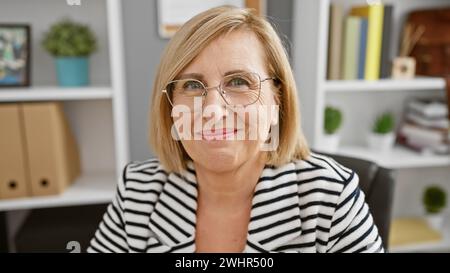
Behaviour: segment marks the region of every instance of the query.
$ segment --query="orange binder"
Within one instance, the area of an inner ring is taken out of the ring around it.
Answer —
[[[63,107],[60,102],[41,102],[37,103],[23,103],[24,124],[28,154],[30,175],[30,185],[32,196],[50,195],[60,193],[66,189],[77,177],[81,171],[78,151],[75,139],[71,131],[67,120],[64,114]]]
[[[0,199],[24,197],[29,194],[29,180],[27,167],[26,150],[24,143],[24,133],[21,119],[21,110],[19,104],[13,103],[1,103],[0,106],[0,168]]]

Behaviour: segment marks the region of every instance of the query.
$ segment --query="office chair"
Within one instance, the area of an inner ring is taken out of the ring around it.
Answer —
[[[315,153],[333,158],[336,161],[342,165],[356,172],[359,177],[359,187],[364,192],[366,201],[377,227],[385,249],[386,251],[388,248],[388,243],[391,220],[391,216],[394,190],[394,181],[393,170],[382,167],[373,162],[358,158],[347,156],[326,153],[318,151],[319,152],[314,151]]]
[[[66,253],[78,250],[71,248],[70,242],[76,242],[80,247],[79,252],[86,252],[86,249],[98,226],[106,209],[107,204],[99,204],[95,205],[88,205],[64,207],[37,209],[33,210],[27,218],[15,237],[15,244],[16,252],[37,253],[39,252]]]

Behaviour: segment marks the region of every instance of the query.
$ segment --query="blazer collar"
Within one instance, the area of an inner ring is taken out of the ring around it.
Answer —
[[[248,226],[247,241],[244,252],[276,252],[276,248],[301,235],[301,225],[298,190],[298,184],[288,182],[297,180],[294,163],[290,163],[278,168],[266,165],[256,185],[252,202],[252,207]],[[187,252],[195,252],[195,234],[198,186],[195,174],[194,163],[188,162],[189,171],[185,171],[182,175],[175,173],[169,173],[158,200],[150,216],[149,226],[151,230],[157,237],[159,241],[169,252],[189,246]],[[281,219],[294,219],[289,222],[290,225],[285,235],[280,233],[280,226],[283,222]],[[283,187],[279,186],[283,183],[287,183]],[[280,219],[271,225],[275,219]],[[180,220],[175,223],[174,218]],[[181,230],[176,226],[182,226]],[[269,217],[273,220],[268,221]]]

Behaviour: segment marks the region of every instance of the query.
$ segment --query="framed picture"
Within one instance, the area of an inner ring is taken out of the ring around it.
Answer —
[[[29,86],[30,82],[30,43],[31,39],[30,34],[30,25],[0,24],[0,87],[25,86]]]
[[[192,17],[210,8],[223,5],[231,5],[243,8],[253,8],[258,15],[263,15],[265,12],[265,0],[206,0],[191,0],[187,1],[183,0],[158,0],[157,4],[158,18],[158,27],[159,35],[163,38],[171,38],[180,27]]]

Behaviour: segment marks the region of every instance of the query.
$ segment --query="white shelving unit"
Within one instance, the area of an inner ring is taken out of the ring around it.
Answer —
[[[113,89],[109,87],[93,87],[71,88],[62,88],[51,86],[47,87],[31,87],[27,88],[5,89],[0,89],[0,102],[8,102],[31,101],[67,101],[104,99],[113,99]]]
[[[353,80],[344,81],[334,80],[329,80],[325,82],[324,87],[324,91],[328,93],[329,92],[382,92],[405,91],[413,91],[434,90],[441,91],[445,86],[445,81],[441,78],[419,78],[421,77],[411,80],[404,80],[382,79],[375,81]]]
[[[97,2],[95,8],[102,8],[102,12],[106,17],[100,25],[106,27],[107,35],[100,31],[96,33],[102,38],[100,42],[103,46],[101,55],[107,60],[98,60],[97,63],[109,65],[100,69],[107,69],[110,79],[108,84],[76,88],[63,88],[56,86],[34,86],[19,88],[0,89],[0,102],[53,101],[62,101],[72,129],[75,135],[80,153],[82,173],[66,191],[59,195],[53,196],[0,200],[0,212],[52,207],[106,203],[112,200],[117,182],[125,165],[129,160],[129,151],[124,63],[123,46],[121,0],[101,0],[101,3]],[[58,9],[65,11],[73,7],[65,7],[63,1],[46,0],[43,5],[54,7],[58,4]],[[55,14],[52,8],[49,15],[55,17],[48,21],[56,21],[66,14]],[[34,22],[30,19],[33,28],[38,28],[39,19]],[[34,5],[30,2],[19,2],[17,5]],[[78,16],[92,18],[90,14],[81,15],[77,13]],[[90,72],[99,76],[99,69]],[[75,7],[69,11],[79,12]],[[93,12],[89,8],[84,11],[89,13]],[[15,5],[10,1],[7,5]]]
[[[369,150],[361,152],[361,144],[365,142],[364,135],[359,138],[353,134],[352,130],[359,124],[364,131],[373,120],[382,110],[394,108],[400,121],[403,105],[398,105],[397,101],[402,101],[413,93],[417,95],[427,95],[431,92],[435,95],[444,94],[445,82],[442,78],[428,77],[419,77],[409,80],[381,79],[377,81],[354,80],[348,81],[326,80],[328,41],[329,7],[332,2],[343,4],[344,10],[348,10],[351,5],[366,4],[366,1],[358,0],[321,0],[315,1],[303,0],[294,2],[294,23],[302,27],[294,28],[293,65],[298,86],[303,118],[303,127],[312,147],[320,151],[320,141],[323,134],[323,112],[327,104],[339,106],[344,112],[344,124],[349,116],[351,122],[357,124],[350,126],[345,123],[342,134],[343,143],[347,148],[342,150],[347,154],[354,150],[358,152],[354,155],[365,156],[369,159],[373,158]],[[393,48],[397,48],[396,44],[398,40],[401,18],[407,10],[417,7],[431,5],[446,4],[441,1],[428,1],[412,0],[409,4],[399,0],[383,1],[394,5],[394,15]],[[363,112],[354,113],[351,108],[358,105]],[[419,155],[412,152],[410,161],[414,162]],[[391,94],[396,97],[396,101],[389,102]],[[449,162],[444,159],[437,162]],[[416,163],[412,163],[411,167],[416,167]],[[355,113],[360,116],[355,118]],[[402,166],[407,167],[406,163]]]
[[[343,146],[338,151],[339,154],[351,156],[355,156],[368,159],[375,162],[379,165],[387,168],[394,169],[430,167],[450,166],[450,157],[430,154],[419,154],[406,148],[401,146],[397,146],[391,151],[384,153],[374,152],[363,146],[355,146]]]
[[[321,151],[321,140],[324,133],[323,128],[324,112],[326,105],[334,105],[343,111],[344,122],[340,131],[341,139],[341,145],[337,153],[344,155],[357,157],[373,161],[385,167],[394,169],[398,172],[406,172],[419,168],[426,170],[435,170],[440,167],[438,174],[450,177],[450,156],[423,155],[397,145],[390,153],[382,154],[369,150],[366,145],[366,137],[375,118],[382,112],[388,110],[394,113],[398,122],[402,119],[405,100],[412,96],[426,96],[430,95],[445,96],[445,82],[442,78],[428,77],[419,77],[409,80],[382,79],[377,81],[354,80],[350,81],[326,80],[328,46],[329,11],[331,3],[338,3],[342,5],[344,13],[349,10],[351,6],[368,4],[366,0],[301,0],[294,2],[293,44],[292,49],[293,66],[299,94],[302,119],[302,127],[310,145],[317,151]],[[393,22],[391,52],[393,58],[396,54],[403,21],[408,12],[417,8],[448,6],[448,2],[436,0],[412,0],[408,1],[394,0],[383,0],[384,4],[393,4]],[[450,247],[450,243],[444,241],[444,246]],[[393,202],[401,202],[400,199]]]
[[[92,171],[83,173],[66,191],[59,195],[38,197],[13,199],[6,201],[2,201],[0,205],[1,210],[5,211],[27,209],[48,208],[53,207],[64,206],[85,205],[110,202],[115,190],[115,186],[114,181],[116,181],[114,173],[110,172],[100,171],[95,172]]]

